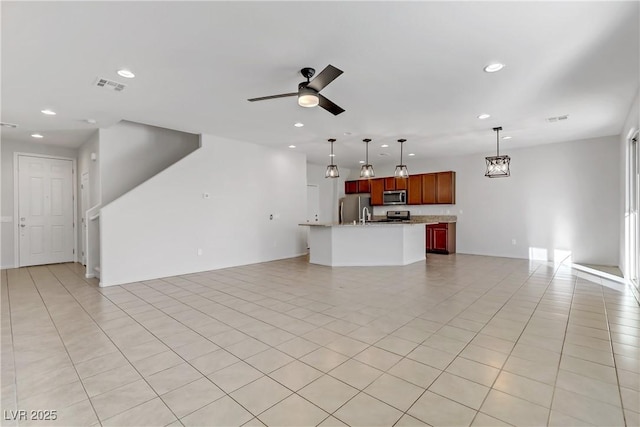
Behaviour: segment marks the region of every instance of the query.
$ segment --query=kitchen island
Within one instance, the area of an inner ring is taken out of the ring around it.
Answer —
[[[310,223],[301,225],[310,227],[309,237],[310,263],[331,266],[401,266],[425,260],[425,223],[380,223],[372,222],[365,225],[339,224],[326,224]]]

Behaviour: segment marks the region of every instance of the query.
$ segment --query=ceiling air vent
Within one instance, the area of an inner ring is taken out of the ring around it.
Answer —
[[[95,86],[112,91],[117,92],[122,92],[126,87],[126,85],[110,80],[103,78],[97,78],[95,82]]]
[[[568,119],[568,115],[561,115],[563,116],[550,117],[546,119],[547,121],[551,123],[560,121],[567,120]]]
[[[17,124],[8,123],[4,122],[0,122],[0,127],[15,128],[19,127],[18,126]]]

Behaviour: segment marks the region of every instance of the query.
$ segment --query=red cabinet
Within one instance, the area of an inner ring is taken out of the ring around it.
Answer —
[[[371,204],[374,206],[383,206],[383,198],[384,186],[385,178],[376,178],[369,181],[370,182]]]
[[[455,172],[451,171],[443,172],[424,174],[422,176],[422,204],[455,204]]]
[[[345,181],[345,194],[354,194],[358,192],[358,185],[357,181]]]
[[[369,193],[370,191],[370,180],[368,179],[357,180],[358,193]]]
[[[410,175],[408,179],[407,198],[407,204],[412,205],[417,205],[422,204],[422,175]]]
[[[370,179],[361,179],[363,180],[345,181],[345,194],[368,193],[370,192]]]
[[[440,253],[447,254],[451,254],[456,252],[456,223],[439,223],[437,224],[431,224],[426,226],[426,252]]]

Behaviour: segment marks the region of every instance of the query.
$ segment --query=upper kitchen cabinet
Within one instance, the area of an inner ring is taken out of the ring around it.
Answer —
[[[407,190],[408,184],[408,179],[406,178],[395,178],[395,190]]]
[[[407,204],[412,205],[417,205],[422,204],[422,175],[410,175],[408,179],[407,198]]]
[[[369,193],[370,191],[370,180],[368,179],[362,179],[357,181],[358,192],[361,193]]]
[[[358,181],[345,181],[345,194],[353,194],[358,193]]]
[[[407,189],[407,178],[387,177],[384,180],[384,191],[403,190]]]
[[[383,193],[385,190],[385,178],[377,178],[369,180],[370,184],[371,202],[371,206],[383,206]]]
[[[451,171],[442,172],[426,174],[422,175],[422,204],[455,204],[455,172]]]
[[[362,180],[345,181],[345,194],[366,193],[370,192],[370,179],[360,179]]]
[[[396,190],[396,178],[394,177],[387,177],[385,178],[384,179],[384,191],[389,191]]]
[[[437,182],[436,195],[436,203],[441,204],[455,204],[455,172],[451,171],[446,172],[441,172],[437,173],[437,177],[436,184]]]

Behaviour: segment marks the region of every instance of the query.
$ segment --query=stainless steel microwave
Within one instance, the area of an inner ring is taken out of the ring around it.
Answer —
[[[383,205],[406,205],[406,190],[394,190],[392,191],[383,191]]]

